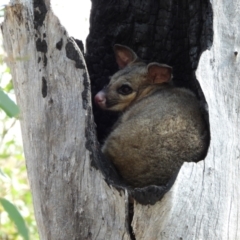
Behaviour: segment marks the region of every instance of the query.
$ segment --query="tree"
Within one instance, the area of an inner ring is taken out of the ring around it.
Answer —
[[[1,222],[0,239],[16,239],[20,234],[24,240],[29,238],[29,233],[36,238],[37,232],[33,210],[31,195],[28,184],[25,162],[23,155],[22,145],[17,133],[20,126],[18,124],[17,117],[19,110],[17,106],[11,98],[14,96],[13,89],[13,85],[11,79],[10,70],[3,61],[4,57],[4,53],[2,51],[2,36],[0,33],[0,120],[1,124],[0,125],[0,174],[0,214]],[[0,22],[2,22],[3,10],[0,6]],[[22,216],[24,213],[24,219]]]
[[[190,88],[196,93],[203,104],[208,103],[211,140],[208,154],[203,162],[184,164],[173,186],[159,202],[159,188],[155,187],[129,191],[136,199],[131,207],[128,198],[128,192],[110,164],[101,155],[94,127],[91,103],[89,79],[83,56],[74,40],[70,38],[50,9],[49,1],[37,0],[31,2],[18,0],[6,9],[5,21],[2,27],[5,48],[9,57],[9,64],[12,70],[17,100],[21,110],[23,140],[29,178],[33,194],[35,213],[41,239],[238,239],[240,234],[238,227],[238,202],[239,189],[236,183],[239,177],[237,165],[239,148],[238,115],[239,105],[237,77],[240,70],[237,67],[238,60],[237,39],[239,19],[237,2],[228,5],[223,2],[213,2],[214,19],[213,24],[214,38],[212,48],[200,54],[212,45],[212,11],[210,1],[122,1],[114,4],[109,1],[92,0],[91,30],[88,40],[88,50],[86,59],[92,82],[92,92],[97,91],[105,82],[105,78],[116,69],[110,48],[116,42],[128,45],[147,61],[160,61],[173,65],[176,84]],[[116,116],[108,116],[100,120],[100,114],[94,109],[95,118],[98,125],[98,137],[101,142],[108,130],[105,125],[111,123]],[[201,88],[194,74],[196,69]]]

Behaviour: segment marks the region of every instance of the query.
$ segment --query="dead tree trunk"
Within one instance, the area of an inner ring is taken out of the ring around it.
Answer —
[[[76,44],[69,36],[51,11],[47,0],[31,1],[15,0],[6,8],[5,19],[2,28],[5,48],[8,54],[8,62],[12,70],[14,85],[18,103],[21,109],[21,122],[25,155],[33,197],[36,218],[41,239],[203,239],[239,239],[238,216],[239,207],[238,202],[240,188],[238,187],[239,173],[238,161],[240,140],[239,123],[240,105],[238,79],[240,74],[238,50],[240,41],[239,27],[240,19],[238,14],[240,7],[236,0],[232,5],[222,2],[213,1],[214,19],[213,23],[214,39],[211,49],[202,54],[197,71],[197,76],[208,104],[211,139],[209,151],[205,160],[198,163],[184,164],[173,187],[161,200],[152,205],[143,205],[134,200],[132,223],[129,218],[128,195],[114,171],[101,157],[95,135],[93,123],[88,75],[83,57]],[[181,55],[180,49],[177,56],[170,46],[170,55],[166,54],[166,63],[176,65],[176,75],[181,72],[180,60],[173,60],[179,57],[189,56],[184,69],[188,80],[186,86],[193,89],[201,98],[194,74],[201,52],[210,46],[197,35],[199,29],[197,26],[191,34],[197,34],[196,45],[202,44],[200,49],[196,48],[197,56],[194,55],[194,46],[190,44],[186,55]],[[93,91],[101,85],[104,80],[98,85],[96,76],[99,68],[97,55],[89,45],[87,59],[89,70],[93,80]],[[129,46],[134,48],[140,56],[161,61],[156,58],[157,54],[145,54],[144,50],[149,51],[151,44],[144,48],[144,42],[136,43],[130,41]],[[190,6],[187,1],[168,1],[171,5],[163,5],[167,12],[186,8]],[[109,43],[109,49],[105,51],[101,47],[99,50],[110,54],[109,50],[114,42],[128,44],[121,40],[125,34],[116,28],[116,36],[107,42],[109,36],[103,41]],[[114,66],[110,69],[105,67],[112,59],[111,55],[101,68],[105,70],[105,75],[110,74]],[[96,14],[110,16],[100,8],[101,1],[93,1],[99,9]],[[177,39],[168,35],[173,46],[177,49]],[[130,9],[130,1],[125,1],[126,11]],[[199,16],[198,11],[192,13],[192,17]],[[183,35],[180,42],[189,41]],[[177,76],[175,81],[181,85],[185,85],[179,80]],[[164,1],[153,1],[162,6]],[[206,20],[202,12],[201,23]],[[139,12],[135,9],[135,21]],[[156,45],[152,45],[153,52],[157,49]],[[188,25],[188,31],[192,30],[192,25]],[[164,42],[159,49],[163,51]],[[93,15],[90,23],[94,24]],[[88,41],[92,42],[90,33]],[[122,14],[130,15],[123,10]]]
[[[91,158],[98,158],[97,146],[95,142],[95,135],[93,126],[89,87],[89,80],[83,57],[75,42],[70,38],[50,9],[48,1],[12,1],[12,5],[6,8],[5,21],[2,26],[4,41],[4,46],[8,54],[8,62],[12,72],[17,101],[21,109],[21,125],[28,175],[32,191],[36,218],[41,240],[42,239],[129,239],[129,235],[126,229],[125,193],[117,190],[106,184],[102,174],[91,165]]]

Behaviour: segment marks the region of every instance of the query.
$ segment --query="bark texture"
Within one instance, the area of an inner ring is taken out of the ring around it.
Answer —
[[[106,184],[100,171],[91,166],[93,157],[96,162],[99,157],[92,120],[89,80],[83,56],[75,43],[67,34],[65,30],[51,11],[47,2],[41,1],[12,1],[12,5],[6,8],[5,21],[2,26],[4,41],[4,47],[8,54],[8,62],[12,72],[17,101],[21,109],[21,124],[28,175],[32,191],[36,218],[40,237],[45,240],[56,239],[130,239],[126,226],[127,216],[125,210],[125,191],[119,191]]]
[[[149,1],[133,0],[116,1],[106,0],[92,0],[92,7],[90,25],[90,33],[87,40],[87,47],[86,62],[88,66],[92,87],[93,96],[109,82],[109,77],[118,70],[114,57],[113,50],[113,45],[117,43],[131,47],[141,58],[147,62],[158,62],[167,64],[173,67],[174,82],[179,86],[183,86],[191,89],[201,98],[204,103],[205,100],[195,76],[195,71],[202,52],[211,46],[213,37],[212,20],[212,8],[209,0],[153,0]],[[93,106],[93,110],[97,127],[98,139],[102,142],[108,134],[117,118],[117,114],[104,112]]]
[[[136,51],[138,55],[149,62],[154,61],[163,62],[173,66],[175,81],[178,85],[188,87],[197,93],[200,99],[204,100],[195,77],[195,73],[201,53],[206,49],[210,50],[203,53],[197,72],[197,76],[208,104],[211,135],[211,142],[208,154],[205,160],[196,164],[184,164],[173,187],[164,197],[161,201],[152,206],[144,206],[135,202],[133,210],[133,230],[137,239],[239,239],[240,232],[238,227],[239,195],[239,188],[237,183],[239,179],[239,108],[240,104],[238,87],[240,39],[239,28],[240,20],[239,15],[240,7],[237,1],[230,3],[212,0],[214,19],[212,23],[212,13],[210,1],[125,1],[117,2],[92,0],[93,6],[91,17],[91,28],[87,43],[87,53],[86,58],[92,83],[92,93],[94,94],[102,88],[108,81],[108,76],[117,70],[112,51],[112,46],[116,43],[128,45]],[[115,116],[104,114],[99,109],[94,109],[94,114],[98,128],[98,137],[101,142],[108,133]],[[213,47],[210,49],[214,34]]]
[[[201,102],[202,110],[206,120],[208,123],[207,103],[195,75],[195,71],[202,52],[211,46],[213,37],[212,20],[212,7],[209,0],[194,0],[174,1],[162,0],[142,1],[138,0],[134,1],[112,1],[92,0],[92,7],[90,25],[90,33],[87,40],[87,46],[86,61],[90,75],[92,91],[93,96],[109,82],[109,77],[117,71],[117,65],[114,57],[113,48],[115,43],[126,45],[132,48],[146,63],[155,62],[164,63],[173,66],[173,80],[176,85],[188,88],[194,91]],[[98,139],[102,144],[118,117],[117,113],[103,111],[93,104],[93,112],[97,128]],[[131,189],[131,194],[136,198],[138,202],[146,204],[149,203],[153,204],[171,187],[173,180],[167,186],[155,187],[149,187],[145,189]]]
[[[240,192],[239,185],[239,145],[240,141],[239,134],[239,118],[240,110],[239,87],[238,80],[240,72],[239,65],[239,56],[240,38],[239,29],[240,19],[239,15],[240,7],[237,1],[229,3],[222,1],[212,1],[214,16],[214,40],[211,50],[204,52],[200,60],[196,75],[199,81],[208,103],[211,134],[211,142],[209,151],[205,160],[196,164],[186,164],[182,168],[174,185],[170,192],[166,194],[162,201],[150,207],[143,206],[136,204],[134,210],[133,227],[136,234],[136,239],[223,239],[240,239],[239,220],[239,206],[238,201]],[[143,222],[146,218],[151,219],[151,223]],[[157,227],[159,231],[154,231]]]
[[[35,1],[15,0],[6,10],[5,21],[2,26],[5,48],[8,54],[8,61],[12,71],[17,100],[22,110],[21,121],[25,154],[30,182],[32,190],[36,217],[41,239],[167,239],[206,239],[211,240],[240,239],[239,220],[239,169],[240,137],[239,123],[240,106],[238,78],[240,74],[239,61],[240,36],[239,31],[240,19],[239,15],[240,7],[237,1],[229,3],[213,0],[214,23],[213,27],[215,36],[211,50],[204,52],[200,60],[197,72],[197,76],[209,107],[209,115],[211,134],[211,142],[206,161],[184,164],[173,187],[161,200],[152,205],[142,205],[135,201],[130,208],[127,199],[127,191],[117,189],[105,182],[101,173],[97,168],[103,170],[109,184],[113,178],[115,184],[121,185],[116,173],[105,161],[100,159],[99,149],[95,137],[91,111],[91,102],[89,92],[89,81],[82,55],[74,41],[68,37],[67,33],[49,9],[49,3],[42,0]],[[160,61],[174,66],[177,83],[199,91],[194,73],[197,67],[201,52],[211,45],[212,33],[210,4],[206,1],[121,1],[113,2],[93,0],[93,9],[91,19],[92,28],[88,41],[87,61],[92,78],[93,92],[98,91],[107,80],[107,76],[113,73],[116,69],[111,48],[114,43],[122,43],[130,46],[143,58],[149,61]],[[148,200],[153,203],[160,198],[158,188],[151,187],[149,191],[144,190],[140,196],[145,204]],[[101,120],[95,111],[95,117],[101,127],[101,121],[106,125],[113,120],[109,114]],[[104,137],[107,131],[101,133],[99,128],[99,139]],[[116,22],[109,25],[109,18],[113,20],[115,16]],[[149,197],[156,189],[155,199]],[[147,30],[155,25],[160,27],[151,30]],[[189,19],[200,19],[191,23]],[[124,30],[131,28],[131,34]],[[195,39],[195,46],[190,40]],[[181,26],[181,21],[187,24]],[[117,19],[123,23],[119,24]]]

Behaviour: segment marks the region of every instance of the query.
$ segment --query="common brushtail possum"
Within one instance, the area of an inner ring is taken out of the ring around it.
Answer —
[[[134,51],[125,46],[115,44],[114,49],[116,60],[120,70],[113,75],[108,86],[96,94],[95,101],[98,106],[106,110],[122,112],[122,115],[107,138],[102,148],[104,154],[115,166],[125,181],[133,187],[144,187],[150,185],[165,185],[180,168],[184,162],[196,162],[203,159],[207,151],[209,134],[207,125],[203,117],[199,103],[194,93],[187,89],[175,87],[172,83],[172,68],[167,65],[154,62],[147,65],[139,59]]]

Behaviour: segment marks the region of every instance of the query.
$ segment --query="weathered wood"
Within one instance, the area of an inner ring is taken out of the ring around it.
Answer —
[[[33,195],[35,212],[41,239],[129,239],[127,214],[128,210],[125,194],[106,184],[101,173],[90,165],[91,163],[88,142],[90,137],[86,130],[92,130],[88,79],[83,58],[75,44],[67,35],[56,18],[49,9],[49,4],[46,4],[46,9],[42,8],[43,1],[36,1],[34,7],[31,1],[19,1],[12,1],[13,6],[6,8],[6,18],[2,28],[4,39],[4,45],[9,57],[9,62],[12,72],[17,99],[22,111],[21,120],[24,146],[29,178]],[[214,20],[214,40],[213,47],[202,55],[198,68],[197,75],[208,103],[211,133],[211,145],[206,159],[196,164],[190,163],[184,164],[172,189],[165,195],[163,199],[152,206],[145,206],[134,202],[132,226],[136,239],[214,239],[240,239],[240,232],[238,227],[239,195],[239,148],[240,144],[239,115],[240,104],[238,78],[240,74],[239,63],[239,53],[240,39],[239,29],[240,21],[240,7],[237,1],[229,3],[213,0]],[[41,4],[37,7],[36,2]],[[35,15],[35,26],[33,23]]]
[[[11,6],[6,7],[5,18],[2,28],[5,49],[8,55],[8,63],[11,68],[17,101],[21,109],[21,124],[28,175],[32,191],[36,218],[41,239],[129,239],[125,224],[127,216],[125,210],[125,193],[117,190],[106,184],[101,173],[91,166],[91,154],[88,149],[86,135],[92,129],[91,104],[89,90],[89,81],[83,57],[76,44],[70,38],[50,9],[48,1],[29,1],[17,0],[11,2]]]
[[[239,165],[240,138],[239,117],[240,112],[239,81],[240,72],[239,63],[239,54],[233,53],[240,50],[240,33],[239,29],[240,21],[239,10],[240,12],[240,6],[238,2],[234,0],[231,4],[221,1],[213,1],[214,21],[214,41],[211,50],[204,52],[201,57],[197,72],[197,76],[208,103],[210,120],[211,138],[210,148],[207,156],[205,160],[196,164],[191,163],[185,164],[182,168],[174,185],[170,192],[166,194],[162,200],[153,206],[143,206],[135,203],[134,210],[133,227],[136,235],[136,239],[184,239],[184,240],[201,239],[214,240],[219,239],[240,239],[239,220],[239,199],[240,189],[238,184],[240,180]],[[149,219],[146,225],[145,219]]]

